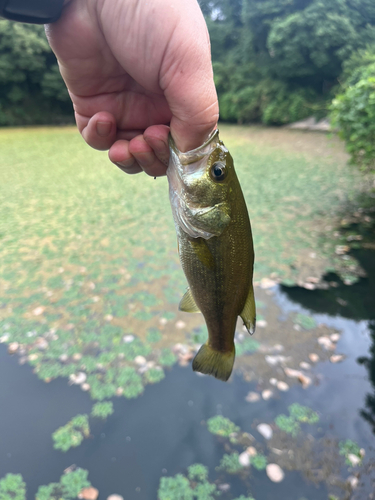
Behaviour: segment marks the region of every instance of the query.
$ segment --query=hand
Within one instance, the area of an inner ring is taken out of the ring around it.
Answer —
[[[57,57],[61,73],[67,86],[73,103],[77,125],[85,141],[94,148],[109,151],[109,159],[128,173],[145,172],[153,176],[165,175],[169,155],[168,140],[169,127],[178,149],[186,151],[200,146],[215,127],[218,119],[218,106],[212,71],[209,38],[205,22],[196,0],[71,0],[66,3],[60,20],[46,27],[48,40]]]

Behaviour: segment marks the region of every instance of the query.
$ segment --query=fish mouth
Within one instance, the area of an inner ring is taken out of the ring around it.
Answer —
[[[169,144],[170,148],[177,157],[181,165],[189,165],[193,163],[195,164],[194,170],[196,170],[198,166],[197,163],[209,156],[214,149],[218,146],[219,142],[219,129],[214,129],[216,130],[212,131],[207,140],[199,147],[189,151],[185,152],[179,151],[170,133],[169,136]]]

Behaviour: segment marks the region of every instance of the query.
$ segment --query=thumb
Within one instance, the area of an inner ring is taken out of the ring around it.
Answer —
[[[188,151],[196,148],[203,144],[217,124],[219,113],[218,101],[213,76],[208,30],[202,13],[196,1],[192,0],[185,3],[186,10],[175,28],[164,58],[160,73],[160,85],[163,90],[172,114],[170,125],[171,134],[177,146],[180,151]],[[185,22],[188,17],[195,22]]]

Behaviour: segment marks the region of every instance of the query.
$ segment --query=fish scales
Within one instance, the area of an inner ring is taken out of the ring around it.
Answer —
[[[218,131],[215,131],[203,146],[187,153],[180,153],[170,137],[171,160],[167,171],[170,189],[170,198],[176,229],[181,263],[190,287],[180,303],[180,309],[189,312],[202,312],[208,328],[208,342],[203,345],[193,361],[193,370],[213,375],[221,380],[227,380],[232,372],[235,352],[234,339],[237,317],[241,316],[249,332],[253,333],[255,326],[255,306],[252,282],[254,255],[250,222],[244,198],[234,169],[232,157],[218,137]]]

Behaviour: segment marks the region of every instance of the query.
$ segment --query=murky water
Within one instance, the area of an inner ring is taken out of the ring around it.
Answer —
[[[156,498],[160,476],[186,472],[186,467],[199,461],[210,468],[210,479],[219,481],[215,468],[224,452],[223,444],[208,431],[204,421],[217,414],[223,415],[254,436],[257,442],[266,443],[255,428],[261,422],[271,423],[279,413],[286,413],[289,405],[296,402],[314,409],[321,416],[318,427],[309,426],[306,432],[312,434],[316,442],[328,437],[338,440],[351,439],[366,450],[366,462],[374,458],[372,429],[362,412],[365,408],[372,413],[365,399],[375,391],[369,376],[369,365],[359,363],[358,358],[368,356],[372,340],[369,320],[372,316],[350,319],[331,310],[329,315],[321,312],[319,293],[328,296],[328,291],[301,292],[296,296],[296,289],[274,289],[268,299],[279,307],[279,319],[280,325],[290,313],[310,314],[318,322],[342,333],[336,350],[347,357],[342,363],[318,362],[311,371],[313,385],[306,389],[296,385],[270,399],[251,403],[244,401],[249,390],[257,390],[260,381],[247,382],[237,373],[228,384],[193,373],[190,368],[173,367],[161,383],[146,387],[144,394],[133,400],[114,398],[114,414],[104,422],[94,422],[91,426],[91,436],[77,448],[64,453],[54,450],[50,434],[78,413],[89,413],[93,401],[77,387],[69,387],[65,379],[58,379],[47,384],[37,379],[28,365],[19,366],[16,357],[8,356],[5,346],[0,346],[0,398],[1,418],[0,439],[0,478],[8,472],[21,473],[27,485],[29,498],[33,498],[39,486],[58,480],[63,470],[73,464],[89,470],[89,479],[100,492],[100,498],[105,498],[112,493],[120,493],[128,500]],[[248,493],[258,500],[269,500],[277,498],[327,500],[328,489],[324,481],[317,484],[308,481],[301,471],[287,471],[283,482],[277,484],[270,481],[264,471],[252,470],[251,480],[243,482],[239,477],[222,474],[220,482],[231,483],[230,498]],[[359,498],[367,498],[372,486],[366,483]],[[371,288],[368,280],[350,288],[354,294],[356,286]],[[328,290],[336,295],[342,290],[338,287]],[[349,475],[340,465],[343,478]],[[303,306],[297,303],[299,296],[303,297]],[[258,329],[257,335],[261,341],[262,330]],[[324,455],[325,449],[322,444],[319,453]],[[275,368],[270,367],[269,377]]]

